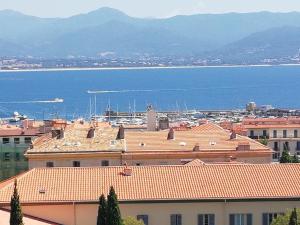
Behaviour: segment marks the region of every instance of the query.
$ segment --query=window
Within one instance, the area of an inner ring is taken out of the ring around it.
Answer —
[[[300,141],[297,141],[296,151],[297,149],[299,152],[300,148]]]
[[[215,225],[215,215],[213,214],[199,214],[198,217],[198,225]]]
[[[20,144],[20,138],[14,138],[14,144]]]
[[[148,215],[137,215],[137,220],[141,220],[144,224],[144,225],[148,225]]]
[[[254,131],[252,130],[250,130],[250,137],[254,137]]]
[[[172,214],[171,217],[171,225],[182,225],[182,218],[181,214]]]
[[[46,162],[46,167],[54,167],[54,162]]]
[[[265,130],[263,130],[263,137],[267,137],[267,131]]]
[[[107,160],[102,160],[101,162],[101,166],[109,166],[109,161]]]
[[[263,225],[271,225],[272,221],[278,217],[279,215],[283,215],[283,213],[263,213]]]
[[[279,147],[278,142],[274,142],[274,149],[275,151],[279,151]]]
[[[136,163],[136,166],[141,166],[143,164],[139,163]]]
[[[252,214],[230,214],[229,219],[229,225],[252,225]]]
[[[277,138],[277,130],[273,130],[273,138]]]
[[[10,153],[9,152],[5,152],[4,155],[4,161],[10,161]]]
[[[287,130],[283,130],[283,138],[287,138]]]
[[[24,140],[26,144],[30,144],[31,142],[31,137],[25,137],[25,139]]]
[[[275,152],[277,153],[273,153],[273,159],[276,160],[280,159],[280,152]]]
[[[290,150],[289,147],[289,142],[284,142],[284,149],[287,149],[289,151]]]
[[[10,140],[9,142],[9,138],[2,138],[3,145],[4,144],[9,144]]]
[[[298,130],[294,130],[294,138],[298,138]]]
[[[80,167],[80,161],[73,161],[73,167]]]
[[[20,161],[20,153],[15,153],[15,159],[16,161]]]

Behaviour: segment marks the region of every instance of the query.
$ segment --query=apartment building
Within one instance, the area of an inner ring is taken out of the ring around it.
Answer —
[[[195,163],[185,166],[150,166],[79,168],[36,168],[17,177],[18,188],[23,212],[27,215],[64,225],[92,225],[96,224],[98,201],[100,194],[108,194],[110,186],[114,187],[118,196],[122,217],[131,216],[144,220],[145,225],[229,225],[270,225],[274,218],[290,209],[300,206],[300,183],[299,179],[300,173],[300,164],[251,164],[212,164]],[[13,192],[14,180],[12,179],[0,184],[0,208],[9,209],[10,199]]]
[[[275,161],[279,160],[281,155],[284,148],[288,149],[291,155],[300,155],[300,118],[296,117],[288,117],[284,118],[248,118],[243,120],[242,125],[247,131],[247,136],[253,139],[267,139],[268,146],[274,150],[273,158]]]
[[[26,150],[30,147],[35,139],[50,131],[54,127],[65,128],[66,122],[63,124],[61,120],[42,121],[24,120],[21,125],[16,125],[6,124],[0,126],[0,180],[3,180],[28,170],[28,161],[24,154]]]
[[[126,130],[122,127],[118,128],[114,128],[107,124],[102,124],[94,125],[87,123],[75,123],[63,130],[53,130],[51,137],[41,137],[34,142],[32,148],[28,149],[25,155],[29,161],[29,168],[46,167],[89,167],[131,165],[181,165],[186,163],[195,159],[200,159],[205,162],[224,162],[237,161],[247,163],[272,163],[272,150],[269,148],[249,138],[231,133],[220,127],[211,123],[207,123],[194,127],[176,127],[165,130],[154,131],[135,129]]]

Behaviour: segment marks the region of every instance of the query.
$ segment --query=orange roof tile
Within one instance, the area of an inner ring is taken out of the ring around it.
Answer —
[[[200,150],[201,152],[208,151],[215,151],[219,150],[224,151],[235,151],[237,147],[240,142],[249,142],[250,146],[250,150],[271,151],[269,148],[251,139],[244,136],[237,135],[237,138],[230,140],[230,132],[215,124],[211,123],[207,123],[202,125],[189,128],[191,129],[180,131],[175,131],[175,140],[167,140],[168,130],[158,131],[125,131],[125,135],[127,150],[128,152],[157,151],[192,151],[195,145],[199,143]]]
[[[132,176],[125,176],[121,175],[124,167],[75,168],[40,168],[31,170],[18,178],[18,187],[21,203],[44,203],[97,202],[99,197],[102,193],[107,194],[110,186],[114,186],[117,194],[120,201],[135,201],[196,200],[267,199],[272,199],[289,198],[294,199],[300,197],[300,164],[276,164],[252,165],[248,164],[240,165],[223,165],[181,166],[166,166],[130,167],[132,170]],[[9,204],[11,195],[13,192],[13,181],[0,189],[0,204]]]

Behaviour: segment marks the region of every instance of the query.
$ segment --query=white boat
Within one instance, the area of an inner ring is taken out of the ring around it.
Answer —
[[[64,99],[59,98],[55,98],[54,101],[55,102],[59,103],[63,103],[64,101]]]

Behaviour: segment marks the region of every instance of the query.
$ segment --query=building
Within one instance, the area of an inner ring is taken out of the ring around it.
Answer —
[[[168,130],[152,131],[136,129],[113,128],[107,124],[98,124],[98,126],[92,126],[88,123],[75,123],[64,130],[53,130],[52,136],[44,137],[37,139],[33,144],[32,148],[27,150],[26,155],[29,161],[29,168],[44,167],[62,167],[117,166],[126,164],[131,165],[181,165],[198,158],[205,162],[219,162],[238,161],[248,163],[271,163],[273,153],[271,149],[249,138],[231,133],[214,124],[207,123],[194,127],[184,127],[172,128]],[[59,135],[60,131],[64,134]]]
[[[28,170],[28,164],[27,160],[24,156],[24,153],[29,146],[31,145],[33,140],[42,134],[42,131],[36,125],[34,121],[25,120],[21,126],[5,125],[0,125],[0,181],[16,175],[27,170]]]
[[[283,117],[281,118],[245,118],[242,123],[243,128],[247,130],[247,136],[253,139],[267,139],[268,146],[274,150],[274,155],[273,157],[276,162],[280,157],[284,148],[288,149],[291,155],[300,155],[300,117]]]
[[[36,168],[17,177],[18,187],[23,212],[28,215],[64,225],[92,225],[96,224],[99,195],[108,193],[110,186],[114,187],[118,196],[122,217],[131,216],[144,220],[146,225],[195,225],[200,224],[219,225],[270,225],[273,218],[295,207],[300,207],[300,164],[266,164],[262,165],[238,164],[220,164],[216,165],[202,164],[187,166],[151,166],[80,168]],[[13,192],[14,180],[12,179],[0,184],[0,207],[9,209],[10,198]]]
[[[42,121],[24,120],[20,125],[16,125],[6,124],[0,126],[0,180],[3,180],[28,170],[28,160],[24,156],[24,152],[31,146],[35,139],[42,136],[46,133],[51,131],[53,128],[57,129],[66,128],[66,122],[61,120]]]

